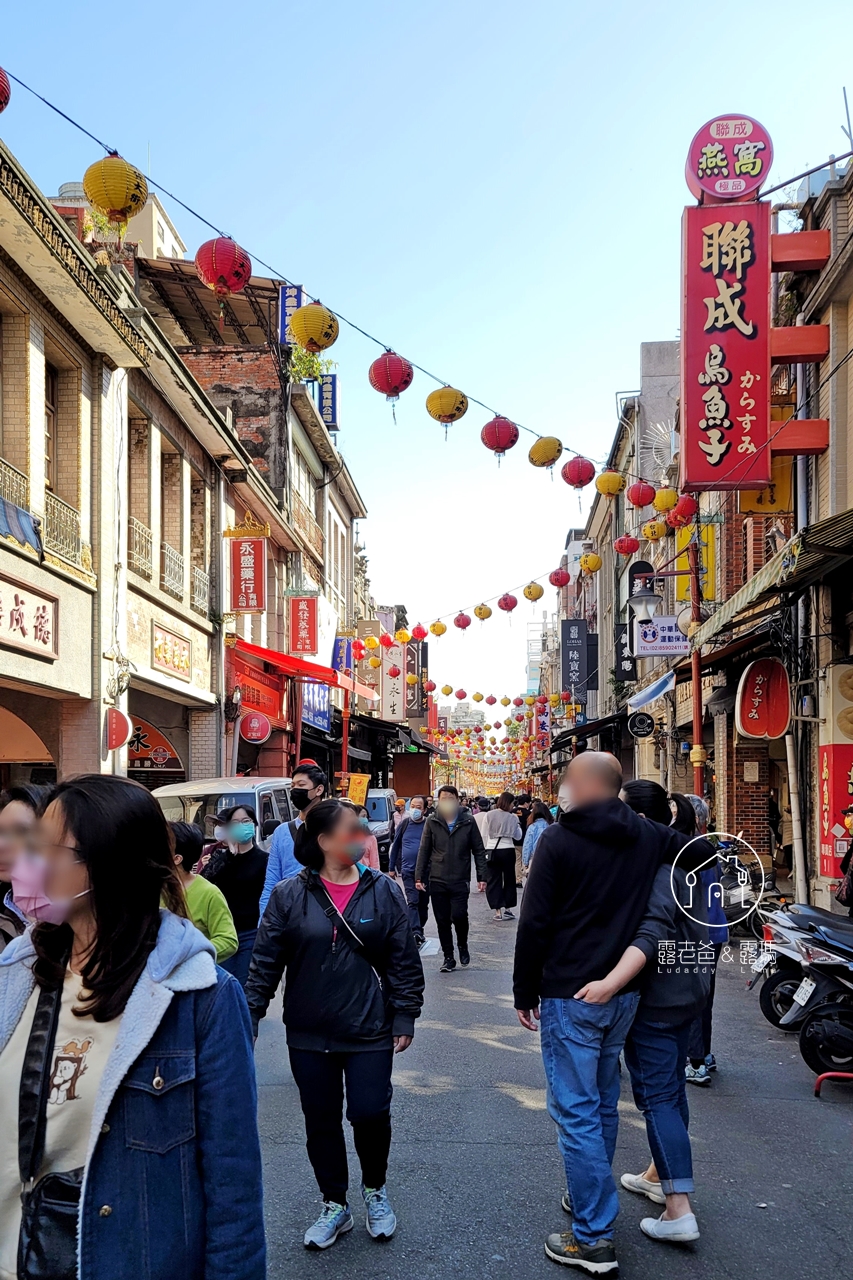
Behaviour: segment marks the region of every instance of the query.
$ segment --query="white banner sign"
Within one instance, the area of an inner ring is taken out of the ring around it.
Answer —
[[[636,621],[636,641],[635,654],[638,658],[655,656],[686,655],[690,653],[690,644],[688,639],[679,628],[675,616],[661,616],[645,622]]]

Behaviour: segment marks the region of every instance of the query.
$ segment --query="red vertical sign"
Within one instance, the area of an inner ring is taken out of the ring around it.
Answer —
[[[290,597],[290,650],[291,654],[316,655],[319,647],[318,626],[318,598],[308,596]]]
[[[843,810],[853,804],[853,744],[832,744],[819,747],[819,811],[820,875],[832,878],[840,878],[840,862],[848,843],[847,836],[843,829],[844,823]]]
[[[266,538],[237,536],[231,539],[231,611],[241,613],[263,613],[266,607]]]
[[[771,455],[769,445],[770,396],[770,205],[766,201],[691,206],[684,211],[682,227],[683,279],[681,349],[681,487],[686,490],[732,490],[765,488],[771,480]]]

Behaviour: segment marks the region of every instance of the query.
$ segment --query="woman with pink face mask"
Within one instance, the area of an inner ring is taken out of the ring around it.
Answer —
[[[27,920],[15,902],[11,887],[11,871],[35,826],[38,814],[49,802],[53,787],[30,784],[19,784],[0,792],[0,952],[13,939],[24,932]]]

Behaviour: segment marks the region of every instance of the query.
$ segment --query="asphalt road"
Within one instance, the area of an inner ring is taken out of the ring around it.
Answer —
[[[257,1050],[271,1280],[347,1275],[347,1280],[430,1280],[453,1277],[524,1280],[557,1273],[543,1253],[544,1236],[567,1223],[558,1203],[563,1183],[553,1127],[545,1108],[544,1079],[536,1037],[519,1027],[512,1009],[510,976],[515,924],[494,924],[483,899],[472,895],[472,966],[452,975],[439,975],[437,956],[426,958],[426,1001],[412,1048],[397,1059],[393,1113],[394,1137],[387,1185],[400,1223],[394,1241],[377,1245],[364,1232],[361,1207],[356,1207],[356,1229],[323,1254],[305,1252],[300,1238],[319,1210],[319,1197],[306,1154],[298,1097],[287,1063],[283,1028],[274,1009],[262,1027]],[[638,1230],[639,1218],[659,1209],[624,1191],[616,1235],[622,1276],[674,1280],[816,1280],[852,1274],[853,1218],[851,1160],[853,1089],[828,1084],[820,1101],[813,1099],[813,1076],[800,1059],[795,1040],[774,1031],[760,1015],[756,992],[748,993],[736,952],[734,962],[720,967],[714,1047],[720,1066],[711,1089],[689,1091],[697,1194],[693,1198],[702,1236],[698,1244],[681,1249],[649,1241]],[[626,1079],[615,1173],[641,1171],[647,1158],[644,1124],[633,1108]],[[358,1199],[359,1169],[351,1145],[351,1199]]]

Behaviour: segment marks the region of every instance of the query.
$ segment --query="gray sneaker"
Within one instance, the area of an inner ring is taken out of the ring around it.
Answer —
[[[392,1237],[396,1229],[396,1217],[390,1205],[385,1186],[378,1189],[362,1187],[362,1193],[366,1208],[366,1224],[369,1235],[375,1240],[387,1240]]]
[[[304,1234],[304,1246],[309,1249],[323,1250],[333,1245],[339,1236],[351,1230],[354,1224],[349,1206],[331,1202],[324,1202],[323,1210],[319,1218]]]

